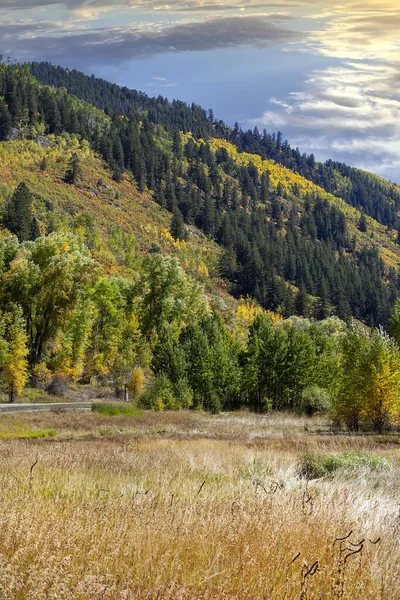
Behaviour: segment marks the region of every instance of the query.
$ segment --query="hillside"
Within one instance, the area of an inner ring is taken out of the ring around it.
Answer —
[[[97,209],[105,198],[107,217],[134,229],[138,242],[152,237],[154,241],[167,234],[167,211],[158,209],[157,204],[185,222],[190,235],[182,229],[176,240],[165,240],[163,249],[177,253],[184,265],[208,281],[207,272],[216,277],[219,270],[233,296],[252,296],[265,308],[288,316],[295,313],[323,318],[333,313],[346,320],[352,315],[370,325],[387,324],[392,306],[397,296],[398,281],[397,270],[400,254],[395,231],[354,209],[354,193],[347,201],[337,196],[338,190],[349,190],[362,183],[364,200],[378,189],[386,196],[381,202],[396,207],[397,187],[369,175],[335,164],[322,167],[308,159],[308,179],[284,165],[290,147],[277,136],[246,134],[237,129],[230,130],[197,107],[155,99],[78,73],[38,64],[31,66],[33,73],[82,96],[70,96],[66,90],[40,86],[26,66],[1,66],[0,77],[5,102],[3,110],[9,120],[8,131],[3,132],[3,140],[10,136],[13,123],[17,138],[32,138],[32,129],[39,135],[70,135],[72,147],[81,139],[82,166],[89,179],[75,189],[80,210],[85,210],[86,216],[98,220]],[[106,167],[88,163],[89,154],[91,161],[99,161],[99,154],[111,170],[113,194],[121,198],[121,202],[96,189],[98,178],[89,175]],[[336,187],[333,194],[314,182],[316,172],[334,175]],[[125,218],[120,217],[124,198],[135,199]],[[39,193],[44,184],[37,166],[33,192]],[[252,150],[259,149],[260,154],[244,152],[244,139],[249,147],[253,139]],[[66,160],[52,179],[60,181],[60,169],[66,169]],[[198,252],[200,238],[209,250]],[[280,150],[274,161],[266,156],[266,147],[271,155]],[[31,162],[39,163],[31,144]],[[20,172],[22,178],[28,183],[32,175]],[[17,172],[7,184],[16,184]],[[88,103],[88,99],[97,104],[96,109]],[[200,229],[206,237],[197,238]],[[154,226],[164,231],[154,233]],[[227,140],[236,139],[238,146]],[[17,139],[16,144],[28,143]]]
[[[119,397],[126,388],[139,406],[158,410],[195,407],[215,412],[245,407],[257,410],[334,411],[335,418],[353,430],[363,426],[380,431],[384,425],[396,423],[400,411],[400,307],[398,299],[400,252],[396,231],[372,218],[315,180],[285,166],[282,156],[275,160],[261,152],[248,152],[232,141],[244,132],[228,129],[199,108],[149,98],[73,72],[85,92],[81,99],[62,89],[42,85],[31,74],[27,65],[0,65],[0,210],[2,222],[0,241],[0,381],[13,401],[26,386],[60,395],[74,382],[111,387]],[[387,202],[395,202],[396,187],[379,180]],[[335,177],[346,187],[355,170],[343,175],[335,165]],[[95,95],[98,104],[106,92],[107,113],[87,102]],[[361,174],[362,187],[379,181],[371,175]],[[390,326],[394,337],[390,339],[378,325]],[[110,110],[121,105],[121,113]]]
[[[65,89],[70,93],[111,114],[115,113],[129,115],[136,113],[149,119],[152,123],[162,125],[166,130],[171,132],[177,129],[186,133],[190,132],[197,138],[207,139],[217,136],[233,143],[239,151],[260,155],[263,159],[268,158],[288,168],[340,198],[344,198],[347,203],[364,212],[381,223],[399,229],[398,213],[400,206],[400,188],[371,173],[365,172],[342,163],[329,160],[324,164],[317,162],[313,155],[301,154],[298,148],[292,149],[288,141],[284,141],[280,132],[271,134],[265,130],[261,133],[257,129],[242,131],[237,123],[233,130],[220,120],[215,120],[212,113],[208,113],[195,104],[190,106],[175,100],[171,104],[165,97],[150,98],[146,94],[115,85],[101,79],[87,76],[75,70],[71,71],[48,63],[31,63],[31,73],[43,84]]]
[[[128,174],[117,182],[112,179],[112,174],[101,159],[94,154],[87,143],[80,143],[76,137],[67,135],[61,136],[50,135],[41,137],[39,142],[22,139],[0,143],[0,167],[1,179],[0,196],[3,202],[10,197],[20,182],[24,181],[35,195],[34,210],[42,232],[71,230],[83,238],[90,247],[93,255],[109,274],[128,273],[129,267],[157,243],[165,254],[176,256],[187,271],[200,281],[209,284],[210,288],[216,287],[223,294],[224,283],[219,279],[217,267],[221,249],[194,227],[189,228],[187,240],[176,240],[170,235],[171,214],[154,202],[150,194],[138,191],[135,181]],[[81,160],[82,175],[79,185],[72,186],[64,182],[64,176],[72,155],[77,155]],[[43,170],[43,160],[46,165]]]

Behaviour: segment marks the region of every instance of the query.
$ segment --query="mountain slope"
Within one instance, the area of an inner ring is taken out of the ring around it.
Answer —
[[[213,116],[194,104],[190,107],[179,101],[170,102],[163,97],[151,98],[141,92],[118,86],[94,77],[89,77],[75,70],[70,71],[47,63],[31,63],[32,74],[43,84],[65,89],[70,93],[109,113],[128,114],[137,113],[146,117],[155,124],[160,124],[170,132],[177,128],[184,132],[190,131],[198,138],[208,139],[216,134],[233,143],[241,151],[259,155],[263,158],[269,158],[308,179],[330,193],[342,198],[348,203],[383,224],[399,229],[398,212],[400,208],[400,188],[375,175],[336,161],[329,160],[324,164],[317,162],[313,155],[301,154],[298,148],[292,149],[287,141],[283,140],[280,132],[276,135],[265,131],[261,135],[257,128],[244,132],[236,125],[233,130],[220,121],[214,121]]]
[[[23,178],[45,201],[59,196],[57,216],[42,218],[43,233],[66,222],[87,235],[94,220],[103,232],[112,224],[134,232],[143,252],[149,247],[150,240],[160,242],[166,252],[176,252],[185,266],[209,283],[208,272],[215,278],[218,270],[226,281],[221,287],[227,286],[235,297],[251,295],[265,308],[280,312],[286,316],[296,313],[323,318],[333,313],[345,319],[352,315],[371,325],[387,323],[392,305],[398,295],[400,254],[395,232],[363,214],[337,195],[339,187],[348,188],[356,170],[343,175],[338,165],[324,168],[307,158],[308,179],[284,166],[284,157],[289,155],[288,145],[271,136],[280,151],[276,161],[265,157],[268,137],[227,129],[198,107],[156,99],[93,78],[46,65],[32,65],[33,72],[58,85],[66,83],[82,100],[66,91],[39,85],[26,66],[0,66],[0,113],[6,126],[0,133],[0,139],[18,138],[2,144],[6,151],[3,163],[7,192]],[[73,152],[78,153],[84,173],[81,184],[72,187],[60,182]],[[167,230],[168,212],[184,220],[189,231],[189,242],[173,240]],[[337,187],[332,194],[312,180],[316,172],[335,175]],[[382,202],[396,204],[396,187],[381,180],[379,184],[387,195]],[[47,185],[39,164],[49,139]],[[374,193],[377,178],[362,173],[362,183],[371,182],[367,197]],[[253,143],[252,150],[259,148],[259,155],[243,151],[243,139]],[[111,116],[88,104],[86,100],[105,106],[109,112],[121,110]],[[26,167],[21,170],[9,166],[26,154]],[[106,189],[98,181],[100,177],[108,181]],[[30,172],[31,163],[37,166]]]
[[[39,142],[31,140],[17,140],[0,143],[0,171],[1,175],[0,196],[4,203],[21,181],[25,181],[36,197],[34,209],[42,233],[54,230],[71,230],[83,237],[90,246],[93,255],[103,266],[107,273],[122,273],[129,270],[130,256],[137,257],[147,252],[154,244],[158,244],[164,253],[176,256],[187,271],[199,280],[209,285],[210,290],[214,288],[224,295],[224,286],[218,275],[218,263],[221,249],[195,227],[190,227],[187,241],[174,239],[170,234],[171,214],[154,202],[151,195],[138,191],[136,183],[128,175],[118,182],[112,179],[112,174],[102,160],[91,151],[87,143],[80,143],[75,136],[50,136],[40,136]],[[64,182],[64,176],[72,155],[77,155],[81,160],[82,175],[79,185],[70,185]],[[43,170],[43,159],[47,167]]]

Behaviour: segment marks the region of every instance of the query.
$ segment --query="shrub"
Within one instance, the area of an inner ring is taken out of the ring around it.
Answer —
[[[52,382],[52,376],[51,372],[47,367],[43,361],[35,366],[32,370],[32,374],[31,381],[33,387],[42,390],[44,390],[50,386]]]
[[[174,394],[176,398],[180,408],[186,409],[191,407],[193,403],[193,392],[191,388],[185,379],[180,379],[174,384],[173,388]]]
[[[308,416],[312,416],[313,414],[330,411],[331,405],[331,396],[329,392],[317,386],[310,386],[312,387],[305,388],[302,393],[301,404],[301,408]]]
[[[61,397],[66,395],[69,388],[69,380],[67,376],[63,374],[55,374],[47,388],[48,393],[52,395]]]
[[[144,383],[145,381],[145,377],[143,371],[139,366],[134,369],[128,385],[128,389],[134,398],[138,398],[143,390]]]
[[[25,431],[12,432],[0,433],[0,439],[5,440],[33,439],[41,439],[49,437],[55,437],[57,434],[56,430],[52,429],[47,430]]]
[[[336,472],[341,472],[349,474],[354,474],[361,469],[367,469],[371,471],[377,471],[388,470],[391,466],[390,460],[375,456],[351,452],[347,452],[342,454],[327,456],[320,456],[312,452],[307,452],[300,461],[297,469],[299,476],[309,480],[332,476]]]
[[[159,375],[154,380],[150,386],[145,391],[140,398],[139,403],[143,408],[157,410],[170,410],[179,408],[178,402],[174,395],[171,383],[167,377],[163,375]]]

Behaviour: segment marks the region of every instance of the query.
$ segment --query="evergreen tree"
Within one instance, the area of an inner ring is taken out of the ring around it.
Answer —
[[[0,141],[4,141],[8,139],[11,133],[12,127],[12,118],[8,109],[4,101],[0,99]]]
[[[360,232],[366,233],[367,231],[367,221],[366,216],[363,212],[362,214],[359,221],[359,228]]]
[[[21,183],[17,188],[13,195],[5,207],[5,212],[3,218],[3,222],[4,226],[17,236],[20,242],[32,240],[38,237],[38,228],[36,220],[32,216],[32,208],[33,196],[29,189],[25,183]]]
[[[170,232],[173,238],[177,240],[185,240],[187,237],[187,231],[185,227],[183,218],[180,209],[176,208],[173,215],[170,228]]]
[[[299,290],[296,296],[295,301],[295,307],[297,315],[304,316],[308,316],[309,312],[309,306],[308,297],[304,283],[302,282]]]
[[[69,162],[67,170],[64,177],[64,182],[73,185],[77,185],[81,179],[82,173],[81,162],[79,157],[75,152]]]

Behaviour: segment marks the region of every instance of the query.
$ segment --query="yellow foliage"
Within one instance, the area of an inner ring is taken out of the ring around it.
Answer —
[[[239,303],[236,310],[235,317],[236,321],[235,334],[241,341],[245,345],[247,338],[248,330],[254,322],[257,317],[262,314],[266,316],[275,324],[283,321],[283,318],[280,314],[265,310],[254,300],[250,298],[242,298]]]
[[[129,392],[136,398],[140,395],[143,390],[145,380],[145,376],[142,369],[139,367],[135,367],[134,369],[128,385]]]
[[[43,361],[35,366],[32,370],[32,374],[35,381],[35,387],[39,388],[44,389],[50,384],[52,378],[52,374],[50,370],[49,370]]]
[[[17,321],[10,325],[8,332],[8,352],[3,371],[4,381],[9,385],[10,391],[10,396],[16,395],[20,395],[28,380],[28,363],[27,359],[28,353],[26,333],[23,326]]]

